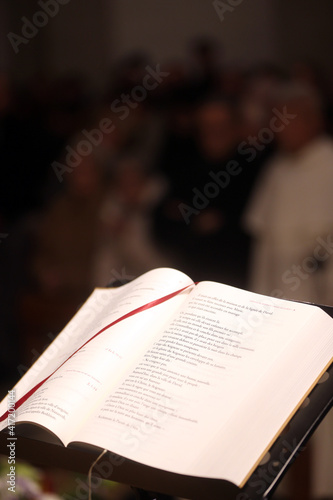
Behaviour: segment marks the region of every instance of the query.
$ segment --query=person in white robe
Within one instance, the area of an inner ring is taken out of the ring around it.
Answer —
[[[320,99],[313,89],[294,83],[282,84],[276,93],[275,108],[288,113],[289,121],[276,135],[277,153],[264,169],[245,213],[244,223],[253,238],[250,288],[256,292],[288,299],[325,304],[333,306],[333,141],[324,131],[323,114]],[[316,498],[333,496],[333,411],[331,411],[322,423],[311,440],[312,458],[312,468],[311,475],[313,487],[312,495]]]

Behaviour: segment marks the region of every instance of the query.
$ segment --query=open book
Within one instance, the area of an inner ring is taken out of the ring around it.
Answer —
[[[264,296],[213,282],[194,283],[189,277],[176,270],[163,268],[150,271],[132,282],[116,289],[96,289],[65,328],[17,384],[10,397],[15,394],[15,432],[68,446],[95,446],[152,467],[185,475],[227,480],[241,487],[333,360],[333,320],[318,307]],[[0,403],[0,430],[6,429],[10,420],[8,396]]]

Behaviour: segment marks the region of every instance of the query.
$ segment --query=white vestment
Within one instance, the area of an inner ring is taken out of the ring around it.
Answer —
[[[256,292],[296,300],[333,305],[333,142],[329,137],[323,136],[314,140],[300,151],[293,154],[278,155],[270,162],[259,181],[245,215],[245,226],[254,238],[253,246],[250,287]],[[312,442],[313,450],[313,471],[314,493],[316,497],[333,495],[333,410],[319,428]]]

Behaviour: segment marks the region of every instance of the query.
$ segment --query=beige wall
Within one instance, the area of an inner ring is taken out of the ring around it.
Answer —
[[[316,61],[328,69],[332,68],[333,50],[333,30],[332,26],[333,16],[333,0],[293,0],[289,1],[281,0],[273,0],[277,6],[276,29],[279,35],[278,40],[279,58],[287,63],[291,62],[298,58],[301,54],[306,58]]]
[[[114,0],[109,9],[109,18],[113,26],[112,35],[113,42],[112,53],[119,56],[134,48],[141,49],[151,54],[156,61],[177,57],[181,59],[185,57],[189,40],[198,35],[213,37],[220,41],[224,48],[224,55],[227,61],[247,63],[272,57],[275,49],[275,42],[271,25],[274,20],[271,5],[267,0],[243,0],[231,11],[226,12],[222,22],[212,1],[200,0],[145,0],[138,2],[134,0]]]
[[[87,75],[95,82],[103,80],[110,64],[107,33],[110,29],[110,21],[105,15],[107,0],[70,0],[69,5],[64,5],[58,15],[50,25],[48,33],[48,43],[50,59],[50,71],[54,74],[73,72],[83,73]]]
[[[132,50],[144,50],[157,62],[186,57],[188,42],[194,36],[206,35],[216,38],[223,47],[225,61],[248,65],[265,60],[287,63],[302,55],[307,55],[329,66],[333,35],[331,24],[333,16],[333,0],[219,0],[235,6],[232,11],[227,11],[222,21],[210,0],[68,0],[67,5],[60,5],[58,14],[48,22],[28,44],[20,46],[19,54],[15,54],[6,36],[9,30],[21,35],[22,23],[21,17],[25,15],[30,19],[40,7],[37,0],[0,0],[0,23],[1,37],[0,54],[2,66],[8,67],[15,79],[24,80],[37,72],[45,72],[52,76],[69,71],[77,71],[90,77],[96,85],[101,84],[113,60]]]
[[[80,0],[62,0],[64,5],[59,5],[58,13],[53,16],[48,16],[45,26],[38,28],[38,32],[26,43],[16,44],[17,54],[6,35],[8,67],[15,80],[25,80],[38,72],[53,76],[69,72],[82,73],[97,82],[102,80],[109,65],[106,34],[109,29],[109,20],[105,15],[107,0],[84,1]],[[24,23],[22,16],[27,17],[31,21],[36,13],[42,10],[37,0],[16,0],[12,2],[5,0],[0,0],[0,2],[5,2],[8,20],[7,25],[7,30],[21,36]],[[40,0],[44,3],[49,0]]]

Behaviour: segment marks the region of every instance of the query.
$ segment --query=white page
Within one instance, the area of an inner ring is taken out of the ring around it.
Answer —
[[[179,473],[201,476],[225,478],[239,484],[244,475],[245,465],[238,469],[238,457],[229,467],[229,455],[221,453],[224,435],[230,438],[225,448],[237,441],[239,429],[233,427],[232,420],[248,399],[251,391],[265,380],[264,376],[306,323],[310,320],[316,308],[261,296],[215,283],[201,283],[190,294],[183,309],[168,327],[155,339],[147,353],[139,360],[135,369],[109,396],[96,416],[92,418],[83,431],[77,434],[76,440],[106,448],[131,459],[155,467]],[[319,328],[318,334],[332,355],[333,347],[330,336]],[[296,353],[293,348],[287,365],[293,367]],[[213,448],[218,436],[221,442],[221,447]],[[288,394],[288,370],[285,387]],[[333,322],[328,318],[329,326]]]
[[[240,406],[240,410],[232,414],[230,419],[223,425],[217,427],[216,432],[199,459],[198,466],[204,462],[208,477],[217,477],[222,469],[226,477],[238,485],[242,485],[280,433],[282,429],[321,376],[324,369],[328,367],[333,361],[333,321],[324,311],[314,306],[310,308],[304,304],[298,304],[294,316],[307,321],[299,330],[295,324],[295,330],[286,338],[288,327],[281,324],[281,337],[285,339],[283,345],[276,347],[274,354],[269,357],[270,366],[267,371],[264,363],[261,364],[262,372],[257,382],[245,396]],[[285,301],[285,308],[292,306],[292,302]],[[293,448],[293,443],[285,443],[289,450]],[[223,457],[228,457],[227,462]],[[267,298],[263,297],[263,303]],[[271,327],[268,322],[267,328]]]
[[[172,299],[151,309],[144,311],[117,324],[97,337],[68,360],[69,356],[78,349],[99,330],[125,314],[149,302],[157,299],[193,283],[184,273],[169,269],[159,269],[147,273],[129,284],[115,290],[105,289],[95,290],[90,299],[49,348],[45,352],[43,356],[21,380],[16,387],[16,396],[17,400],[39,382],[49,375],[65,361],[64,365],[58,370],[17,410],[16,421],[32,421],[46,427],[60,437],[63,442],[67,442],[73,430],[77,429],[78,421],[88,417],[95,403],[108,391],[121,375],[122,371],[126,371],[137,350],[144,348],[145,343],[150,336],[155,334],[154,324],[161,324],[179,305],[186,297],[181,294]],[[5,399],[0,406],[1,415],[7,410],[7,404]],[[61,353],[54,345],[62,346]],[[4,420],[1,428],[7,426]]]

